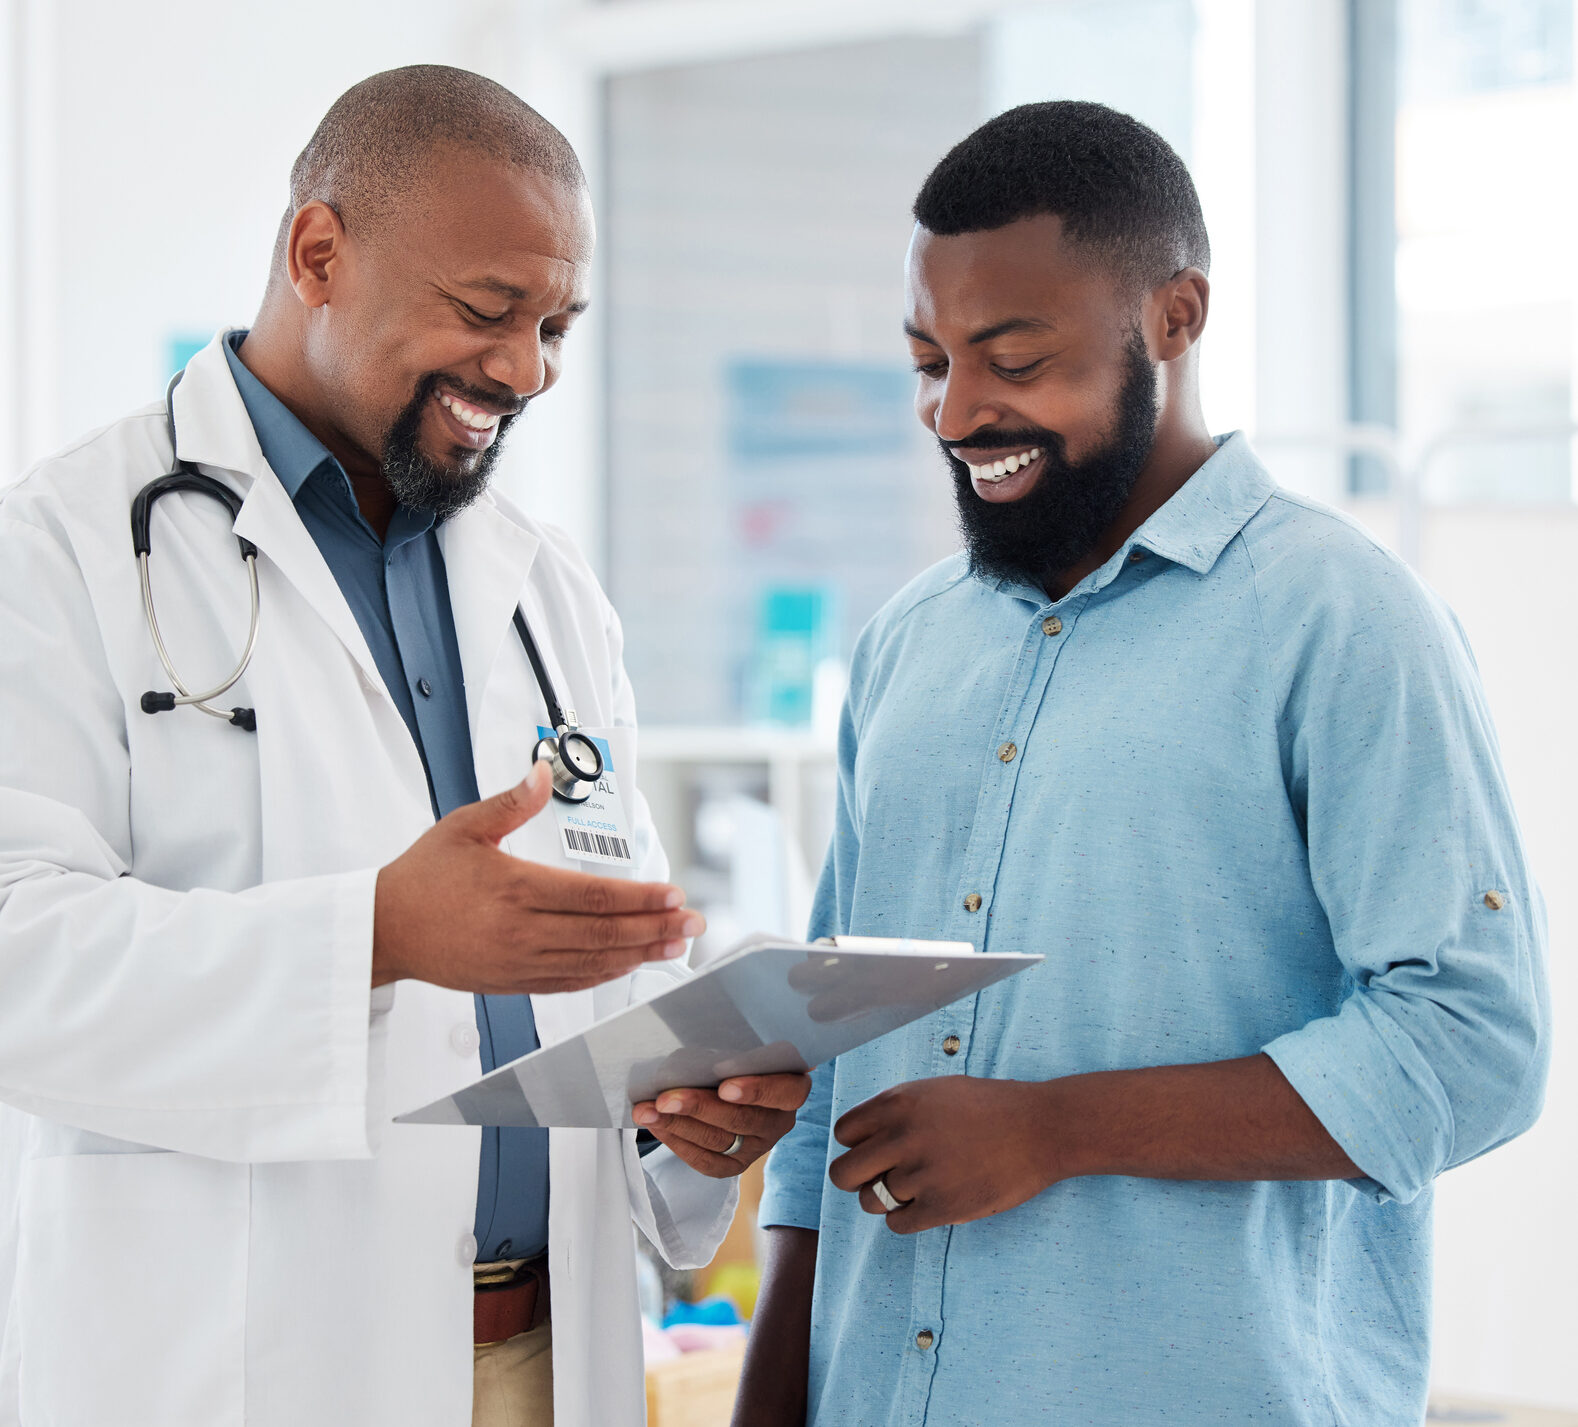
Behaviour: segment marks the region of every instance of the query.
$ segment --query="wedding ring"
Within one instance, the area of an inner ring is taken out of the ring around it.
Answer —
[[[736,1133],[733,1141],[724,1152],[725,1156],[731,1157],[736,1156],[745,1143],[745,1136]]]
[[[886,1185],[882,1177],[878,1177],[869,1186],[875,1196],[882,1205],[886,1213],[902,1208],[901,1201],[895,1198]]]

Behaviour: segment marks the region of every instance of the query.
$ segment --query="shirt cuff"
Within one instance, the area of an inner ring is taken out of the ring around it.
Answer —
[[[1363,1179],[1349,1181],[1355,1188],[1382,1203],[1389,1199],[1407,1203],[1425,1189],[1449,1162],[1454,1135],[1452,1110],[1444,1089],[1410,1037],[1360,990],[1350,997],[1337,1016],[1319,1019],[1262,1047],[1340,1147],[1363,1173]]]
[[[819,1231],[826,1164],[825,1142],[821,1146],[796,1142],[797,1131],[793,1131],[769,1154],[764,1173],[764,1190],[758,1211],[759,1227],[793,1227]]]

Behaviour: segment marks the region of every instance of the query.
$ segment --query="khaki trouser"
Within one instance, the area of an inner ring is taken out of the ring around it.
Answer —
[[[551,1321],[502,1343],[475,1347],[473,1427],[553,1427],[553,1382]]]

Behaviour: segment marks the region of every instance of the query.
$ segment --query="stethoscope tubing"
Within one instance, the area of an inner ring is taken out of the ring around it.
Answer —
[[[208,690],[193,694],[177,674],[164,642],[155,611],[151,585],[148,552],[138,552],[139,579],[147,625],[159,660],[176,693],[173,704],[190,706],[228,722],[233,720],[234,710],[210,707],[208,702],[226,692],[242,677],[250,663],[257,643],[260,621],[259,587],[255,554],[244,555],[249,577],[250,612],[248,636],[237,664],[226,678]]]
[[[186,705],[255,733],[256,710],[215,708],[209,702],[231,689],[248,669],[259,638],[260,604],[256,548],[248,539],[237,537],[248,572],[250,609],[248,634],[241,655],[229,675],[211,688],[193,693],[177,674],[160,629],[155,610],[150,569],[153,504],[164,494],[178,490],[206,495],[221,502],[237,518],[242,499],[221,482],[200,473],[177,455],[173,394],[184,373],[175,374],[166,391],[166,422],[172,449],[172,469],[145,487],[134,501],[131,514],[133,542],[145,619],[159,661],[175,693],[147,692],[141,706],[149,715]],[[522,609],[517,605],[512,618],[545,702],[554,735],[538,741],[537,750],[552,761],[555,798],[571,803],[584,802],[605,771],[602,756],[594,741],[579,729],[574,711],[563,709]],[[580,741],[591,767],[584,769],[565,755],[564,742],[572,737]]]

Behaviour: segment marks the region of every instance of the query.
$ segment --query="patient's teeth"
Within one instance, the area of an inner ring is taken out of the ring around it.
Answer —
[[[993,463],[992,470],[994,476],[1001,477],[1007,474],[1007,468],[1005,462],[1000,460]]]
[[[1005,459],[1003,463],[1008,473],[1013,473],[1018,470],[1020,463],[1020,458],[1016,455]]]

